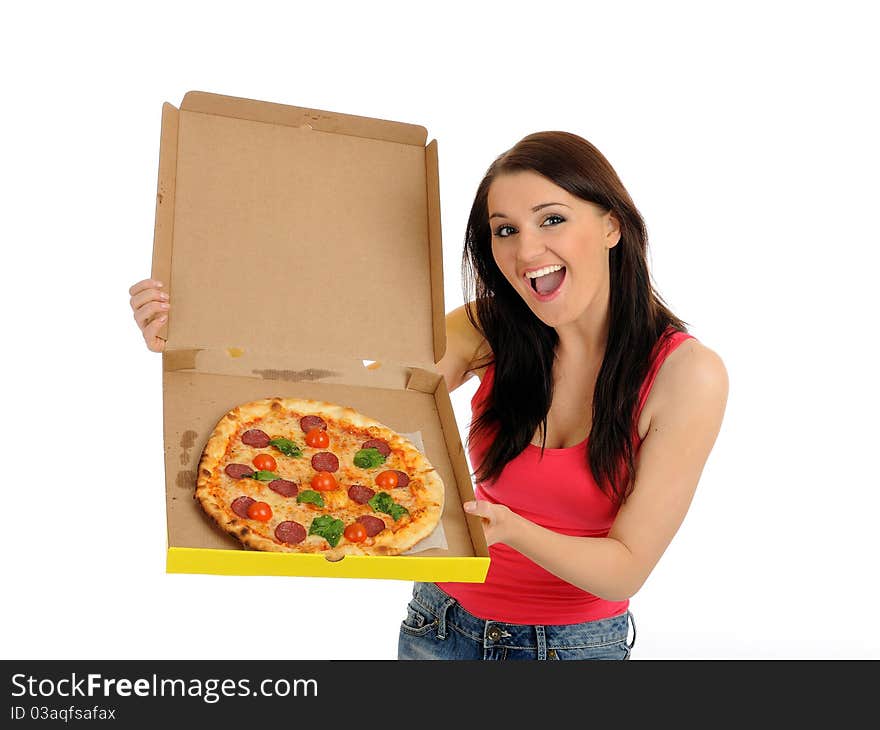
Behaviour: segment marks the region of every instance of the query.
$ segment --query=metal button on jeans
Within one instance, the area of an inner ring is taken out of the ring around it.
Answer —
[[[492,626],[487,633],[488,638],[493,641],[497,641],[501,636],[501,631],[497,626]]]
[[[548,652],[548,659],[555,660],[559,657],[558,656],[557,653],[555,649],[550,649]]]

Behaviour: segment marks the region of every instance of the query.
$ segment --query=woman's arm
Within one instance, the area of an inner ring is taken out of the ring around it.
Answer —
[[[621,506],[608,536],[604,538],[576,537],[559,534],[530,522],[503,506],[481,501],[466,503],[465,508],[470,512],[482,516],[488,544],[503,542],[562,579],[588,592],[608,600],[625,600],[638,591],[668,546],[684,519],[703,469],[719,432],[728,397],[728,377],[723,363],[716,353],[693,340],[682,344],[663,365],[654,387],[663,387],[649,429],[637,456],[634,488],[626,502]]]
[[[487,348],[486,341],[470,322],[465,311],[465,306],[473,306],[472,302],[457,308],[446,314],[446,349],[444,355],[438,363],[438,368],[446,381],[448,392],[452,392],[463,384],[474,373],[468,371]]]

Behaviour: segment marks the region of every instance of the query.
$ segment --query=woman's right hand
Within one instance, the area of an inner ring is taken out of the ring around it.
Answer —
[[[166,341],[156,335],[167,319],[170,307],[168,294],[161,290],[163,283],[152,279],[145,279],[131,286],[129,292],[131,296],[130,305],[133,311],[134,318],[142,332],[147,348],[154,352],[163,352]]]

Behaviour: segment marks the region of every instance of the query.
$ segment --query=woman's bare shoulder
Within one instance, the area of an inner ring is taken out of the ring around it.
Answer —
[[[726,369],[720,355],[698,340],[693,338],[689,338],[681,343],[665,360],[658,374],[658,383],[661,375],[665,375],[664,380],[669,381],[679,380],[690,381],[707,378],[712,379],[726,378]]]
[[[671,408],[689,393],[704,391],[715,394],[716,398],[726,401],[728,389],[728,375],[724,362],[716,352],[696,339],[690,338],[681,343],[665,360],[659,370],[645,410],[655,414],[665,409]]]

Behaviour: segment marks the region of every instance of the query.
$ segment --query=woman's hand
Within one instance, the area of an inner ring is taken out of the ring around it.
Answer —
[[[467,513],[476,515],[481,517],[487,544],[491,545],[497,542],[506,543],[510,537],[517,515],[504,505],[496,504],[483,500],[465,502],[463,506]]]
[[[147,348],[154,352],[163,352],[166,341],[156,335],[166,321],[170,306],[168,302],[169,296],[166,292],[161,291],[162,282],[150,279],[145,279],[131,286],[129,292],[131,297],[130,304],[134,314],[134,318],[142,332]]]

